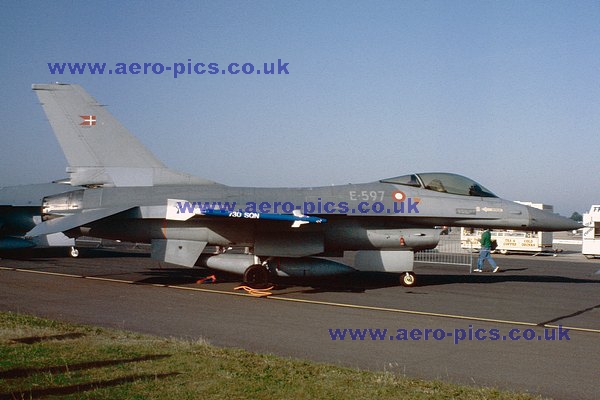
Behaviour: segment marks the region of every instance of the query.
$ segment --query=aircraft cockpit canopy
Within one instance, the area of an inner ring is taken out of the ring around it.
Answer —
[[[382,180],[379,182],[417,187],[444,193],[468,196],[489,197],[497,197],[496,195],[478,183],[466,177],[460,175],[448,173],[423,173],[419,174],[411,174]]]

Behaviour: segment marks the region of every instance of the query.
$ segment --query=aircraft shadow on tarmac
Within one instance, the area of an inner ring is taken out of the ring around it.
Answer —
[[[30,260],[34,259],[42,261],[46,259],[59,258],[69,258],[67,248],[38,248],[40,249],[14,250],[4,250],[0,252],[0,258],[20,260]],[[149,258],[150,256],[140,252],[128,251],[123,250],[123,251],[108,249],[84,248],[79,248],[80,253],[79,258],[123,258],[128,257],[135,258],[144,257]]]
[[[275,278],[270,286],[274,285],[276,290],[294,287],[307,287],[309,292],[316,291],[363,292],[368,289],[399,286],[398,277],[391,274],[359,272],[333,278],[283,278],[279,277]],[[190,284],[195,284],[201,279],[212,275],[216,275],[216,283],[227,283],[241,285],[240,276],[203,268],[152,268],[142,272],[146,277],[134,283],[139,284],[179,285]],[[202,286],[210,287],[210,283]]]
[[[274,290],[284,290],[292,287],[304,293],[339,292],[361,293],[370,290],[392,287],[401,287],[398,276],[399,275],[375,272],[357,272],[342,276],[325,278],[284,278],[278,277],[273,280]],[[574,284],[587,283],[600,284],[600,280],[571,278],[562,276],[542,275],[518,275],[513,273],[527,270],[527,268],[514,268],[494,274],[489,273],[457,274],[423,274],[417,275],[418,282],[416,287],[422,287],[455,284],[491,284],[507,282],[562,283],[570,283]],[[156,268],[143,271],[146,278],[136,281],[137,284],[151,284],[174,285],[195,284],[201,279],[215,274],[217,283],[232,283],[238,285],[242,284],[239,276],[202,268],[187,269],[181,268]],[[211,284],[200,285],[209,288]]]
[[[151,268],[140,272],[147,277],[134,282],[138,284],[178,285],[191,284],[197,283],[197,281],[210,275],[217,275],[217,282],[235,282],[234,277],[223,273],[216,273],[204,268],[175,268]],[[237,280],[239,283],[239,276]]]
[[[507,273],[514,270],[502,271],[496,274],[488,273],[467,274],[461,275],[456,274],[434,275],[422,275],[418,276],[419,280],[419,286],[430,286],[463,283],[478,283],[491,284],[507,282],[521,282],[544,283],[591,283],[600,284],[600,280],[589,279],[571,278],[562,276],[544,275],[518,275]],[[526,268],[516,270],[526,270]]]

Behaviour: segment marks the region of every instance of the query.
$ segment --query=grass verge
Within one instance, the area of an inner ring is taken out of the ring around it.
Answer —
[[[65,323],[12,313],[0,313],[0,399],[58,398],[73,399],[241,399],[363,399],[367,398],[390,399],[532,399],[537,397],[500,391],[493,389],[462,386],[436,381],[415,380],[389,373],[364,371],[267,355],[259,355],[236,349],[221,349],[204,343],[154,337],[127,332]]]

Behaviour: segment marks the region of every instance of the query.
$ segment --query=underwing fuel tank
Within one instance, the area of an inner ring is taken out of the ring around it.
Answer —
[[[330,260],[310,257],[301,258],[275,257],[267,263],[270,270],[274,270],[278,276],[287,277],[321,277],[341,275],[356,271],[349,266],[336,262]]]
[[[198,265],[213,269],[236,274],[244,274],[247,269],[252,265],[260,264],[260,259],[254,255],[248,254],[217,254],[219,255],[205,256],[201,256],[198,261]]]
[[[319,277],[332,276],[354,272],[354,269],[344,264],[324,259],[309,257],[298,258],[284,257],[274,257],[266,261],[265,265],[270,272],[282,277]],[[199,265],[213,269],[236,274],[245,274],[248,269],[252,266],[261,264],[260,260],[256,256],[249,254],[219,254],[211,256],[204,256],[199,259]]]

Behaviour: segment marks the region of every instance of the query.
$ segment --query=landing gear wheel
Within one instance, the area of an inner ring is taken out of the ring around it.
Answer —
[[[407,287],[411,287],[415,285],[416,281],[416,278],[414,273],[410,272],[406,272],[401,275],[400,282],[403,286]]]
[[[78,249],[75,247],[71,247],[69,251],[69,255],[73,258],[77,258],[80,254]]]
[[[247,268],[245,272],[243,277],[245,283],[254,288],[265,288],[269,284],[269,280],[270,276],[269,272],[265,266],[258,264],[254,264]]]

